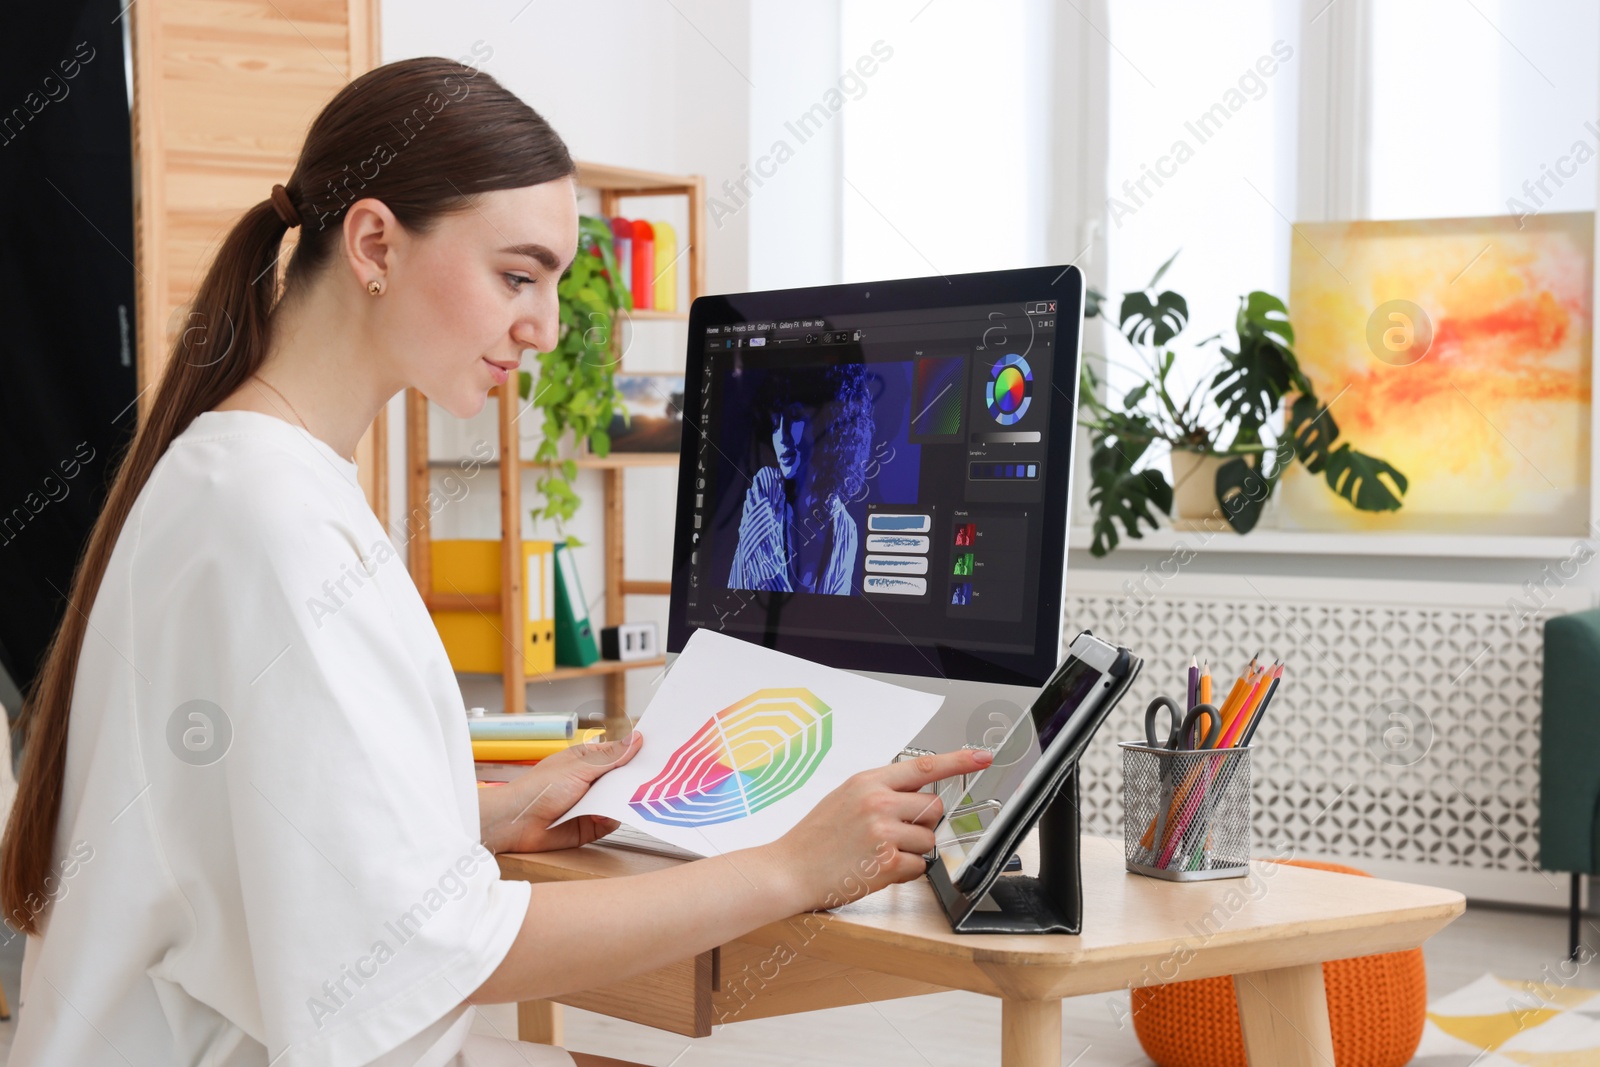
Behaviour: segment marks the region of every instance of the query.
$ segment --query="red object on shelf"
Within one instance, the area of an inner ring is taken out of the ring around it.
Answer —
[[[631,288],[634,309],[652,309],[654,305],[655,258],[654,230],[649,222],[635,219],[632,223],[632,275]]]
[[[633,261],[632,257],[633,241],[633,224],[625,218],[616,217],[609,219],[613,234],[614,253],[618,264],[620,278],[616,280],[624,288],[631,292],[633,280]]]

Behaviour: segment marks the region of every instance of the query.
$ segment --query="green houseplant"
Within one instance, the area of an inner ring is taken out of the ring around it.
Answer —
[[[1161,266],[1143,290],[1122,294],[1118,331],[1139,362],[1133,369],[1142,379],[1119,399],[1105,396],[1104,386],[1085,360],[1080,391],[1080,421],[1091,433],[1089,501],[1095,512],[1091,553],[1102,557],[1119,544],[1119,527],[1128,538],[1142,537],[1141,525],[1158,528],[1155,512],[1172,515],[1175,488],[1148,462],[1152,446],[1164,442],[1172,451],[1176,482],[1192,482],[1233,530],[1246,534],[1254,527],[1279,480],[1293,461],[1324,477],[1329,488],[1362,511],[1398,510],[1408,486],[1406,476],[1385,461],[1338,442],[1341,430],[1298,363],[1293,351],[1294,333],[1283,301],[1258,290],[1242,297],[1235,321],[1236,347],[1228,348],[1219,333],[1191,345],[1195,356],[1217,343],[1216,371],[1203,375],[1181,400],[1169,380],[1178,355],[1170,345],[1188,325],[1187,301],[1174,290],[1154,291],[1177,254]],[[1290,398],[1284,429],[1274,446],[1263,442],[1262,430]],[[1106,300],[1100,293],[1089,293],[1085,316],[1104,315]]]
[[[537,354],[538,374],[519,372],[519,395],[543,415],[542,438],[533,458],[544,467],[534,486],[543,499],[542,506],[531,509],[534,519],[553,519],[559,532],[582,503],[571,484],[578,472],[574,459],[561,457],[561,446],[569,434],[575,444],[586,444],[593,454],[604,458],[610,451],[609,431],[614,413],[625,411],[613,382],[619,347],[614,343],[621,313],[632,308],[631,294],[621,283],[611,230],[604,219],[581,215],[578,253],[557,285],[560,320],[559,341],[552,351]]]

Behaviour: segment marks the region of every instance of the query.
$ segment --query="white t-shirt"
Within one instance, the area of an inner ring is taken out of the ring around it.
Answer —
[[[360,492],[355,466],[297,425],[247,410],[199,415],[161,457],[122,530],[92,609],[73,696],[65,783],[45,935],[28,939],[12,1065],[273,1067],[437,1067],[458,1055],[474,1015],[464,1001],[498,966],[523,923],[531,886],[500,879],[496,863],[479,842],[479,812],[462,697],[442,644],[401,558]]]

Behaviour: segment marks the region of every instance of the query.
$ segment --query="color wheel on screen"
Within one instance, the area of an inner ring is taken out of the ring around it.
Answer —
[[[644,819],[661,824],[690,827],[705,826],[744,818],[790,795],[808,783],[832,745],[831,708],[805,687],[759,689],[715,714],[669,757],[663,769],[634,793],[629,806]]]
[[[1030,388],[1032,380],[1031,367],[1021,355],[1007,354],[1000,357],[991,367],[991,377],[986,386],[985,398],[989,414],[1001,425],[1013,425],[1022,419],[1031,404]]]

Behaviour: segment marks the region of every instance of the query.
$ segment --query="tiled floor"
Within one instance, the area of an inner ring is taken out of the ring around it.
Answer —
[[[949,993],[726,1026],[707,1038],[693,1041],[575,1010],[566,1012],[567,1041],[571,1047],[648,1064],[681,1067],[766,1067],[810,1065],[877,1067],[903,1064],[940,1067],[996,1062],[999,1038],[999,1003],[977,995]],[[1537,978],[1563,962],[1566,920],[1554,915],[1473,907],[1426,946],[1431,999],[1464,985],[1488,970],[1507,977]],[[1063,1062],[1074,1067],[1128,1067],[1147,1064],[1130,1029],[1117,1025],[1126,993],[1075,998],[1065,1003],[1066,1047]],[[22,938],[0,947],[0,983],[16,1008]],[[478,1027],[487,1033],[515,1035],[515,1008],[499,1006],[479,1011]],[[15,1019],[0,1023],[0,1056],[8,1057]],[[1591,962],[1579,984],[1600,987],[1600,964]],[[1600,940],[1593,926],[1587,930],[1591,944]]]

